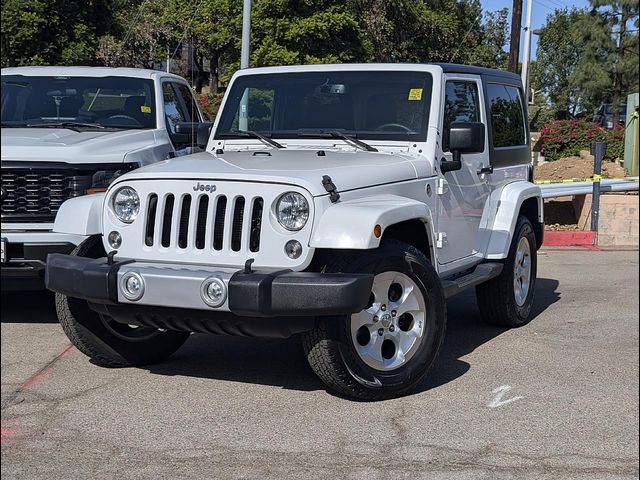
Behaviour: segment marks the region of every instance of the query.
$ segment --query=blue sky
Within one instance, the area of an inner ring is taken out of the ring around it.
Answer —
[[[533,0],[532,15],[532,29],[539,28],[546,23],[546,19],[547,15],[552,14],[555,9],[570,8],[574,7],[579,8],[583,8],[589,6],[589,0]],[[481,0],[484,11],[493,11],[505,8],[509,9],[509,19],[511,18],[512,0]],[[532,41],[531,56],[535,59],[537,39],[536,35],[532,35]],[[522,26],[524,27],[526,18],[527,0],[523,0]],[[524,39],[521,36],[520,51],[520,55],[522,59]]]

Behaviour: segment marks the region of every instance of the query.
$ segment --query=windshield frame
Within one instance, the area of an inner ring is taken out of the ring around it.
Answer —
[[[144,123],[134,118],[136,124],[130,121],[126,123],[108,122],[102,123],[103,118],[97,115],[94,119],[82,119],[79,114],[83,109],[84,104],[79,107],[75,117],[57,114],[60,110],[56,108],[56,114],[52,117],[45,116],[26,118],[19,120],[10,120],[2,118],[2,127],[15,128],[64,128],[71,128],[75,130],[102,130],[106,131],[121,130],[154,130],[158,128],[156,97],[156,89],[154,80],[149,78],[114,75],[95,76],[87,75],[31,75],[20,73],[3,73],[1,80],[4,89],[5,83],[28,84],[33,89],[33,84],[40,80],[50,81],[52,87],[56,79],[65,80],[80,79],[88,83],[86,92],[94,92],[93,101],[101,98],[99,95],[100,89],[120,91],[134,90],[124,85],[120,86],[116,84],[118,88],[96,87],[88,88],[92,81],[98,84],[104,82],[123,80],[131,82],[138,82],[137,88],[141,87],[145,92],[144,105],[151,109],[147,112],[141,111],[144,117]],[[110,116],[127,114],[123,107],[115,108]],[[67,89],[79,91],[80,87],[71,85]],[[48,92],[49,87],[39,94],[46,98]],[[125,99],[136,95],[125,96],[121,95]],[[71,95],[60,95],[62,99]],[[85,109],[86,113],[96,113]],[[1,100],[5,101],[4,91]],[[91,94],[82,92],[82,96]],[[99,112],[106,112],[110,111],[105,109]]]
[[[234,137],[233,123],[236,117],[239,103],[245,88],[257,85],[256,89],[262,87],[259,83],[269,79],[277,86],[278,79],[284,77],[288,80],[292,77],[300,76],[325,78],[330,77],[337,78],[347,75],[360,75],[369,76],[373,74],[404,76],[418,78],[424,83],[414,86],[421,87],[422,97],[419,101],[423,109],[422,113],[421,130],[415,133],[407,133],[400,131],[388,131],[376,133],[370,130],[346,129],[332,127],[316,129],[302,128],[298,129],[262,130],[255,131],[271,139],[309,140],[318,139],[324,140],[337,138],[329,135],[323,136],[318,134],[337,132],[357,139],[371,142],[382,141],[387,142],[420,143],[426,142],[429,128],[430,115],[434,100],[433,96],[434,78],[433,72],[429,70],[411,69],[399,69],[395,70],[383,69],[347,69],[341,68],[334,70],[297,70],[263,73],[250,73],[239,75],[232,83],[228,91],[216,122],[213,140],[242,140],[247,138],[241,135]],[[306,137],[305,132],[311,134]],[[276,77],[275,81],[271,80]]]

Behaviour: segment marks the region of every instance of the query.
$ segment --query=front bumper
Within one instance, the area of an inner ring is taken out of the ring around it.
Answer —
[[[69,253],[77,246],[71,242],[38,243],[29,243],[15,242],[3,235],[3,246],[7,260],[2,262],[0,269],[2,281],[2,291],[35,290],[44,288],[44,275],[47,256],[52,253]]]
[[[307,317],[350,314],[360,311],[368,304],[374,275],[358,274],[297,272],[286,270],[272,272],[251,272],[222,270],[209,267],[191,267],[142,263],[129,260],[120,260],[109,263],[106,258],[91,259],[67,255],[53,254],[48,257],[45,281],[47,288],[71,297],[85,299],[91,303],[131,308],[138,310],[163,308],[168,309],[197,310],[214,319],[215,312],[231,314],[243,317]],[[227,299],[220,307],[214,308],[207,305],[202,297],[201,290],[203,282],[213,276],[222,280],[227,290]],[[138,274],[144,282],[144,293],[138,301],[128,300],[122,293],[122,280],[125,275],[132,272]]]

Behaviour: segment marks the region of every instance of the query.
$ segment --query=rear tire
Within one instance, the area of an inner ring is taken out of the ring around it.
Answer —
[[[381,400],[405,395],[422,383],[438,355],[444,338],[446,326],[446,304],[438,275],[424,254],[412,246],[395,240],[387,240],[375,251],[354,252],[329,259],[323,267],[328,272],[371,273],[375,275],[370,304],[364,311],[351,315],[318,318],[315,328],[303,335],[303,344],[310,366],[322,381],[331,389],[342,395],[365,400]]]
[[[533,226],[527,217],[520,216],[517,222],[508,257],[504,263],[504,268],[499,276],[476,287],[477,302],[483,322],[493,325],[507,327],[521,327],[530,321],[535,292],[537,269],[537,263],[536,240]]]
[[[56,309],[59,321],[65,333],[75,347],[90,358],[94,364],[105,367],[128,367],[156,363],[166,359],[178,349],[188,338],[188,333],[170,331],[164,332],[148,327],[138,327],[121,324],[109,317],[91,310],[85,300],[69,297],[56,292],[55,297]],[[100,236],[92,236],[76,247],[71,254],[82,257],[97,258],[105,256]]]

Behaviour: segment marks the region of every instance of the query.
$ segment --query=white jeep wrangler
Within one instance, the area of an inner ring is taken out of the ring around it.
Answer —
[[[234,76],[203,152],[141,168],[117,178],[105,194],[66,202],[57,215],[55,230],[67,233],[87,232],[93,235],[70,255],[49,255],[45,282],[56,293],[59,319],[70,340],[97,364],[107,366],[142,365],[167,359],[193,332],[281,338],[300,333],[311,367],[328,387],[343,395],[372,400],[404,395],[421,383],[435,360],[445,335],[447,297],[475,286],[481,315],[489,323],[512,327],[524,325],[530,317],[536,281],[536,252],[543,240],[543,208],[539,188],[531,182],[530,146],[521,81],[512,73],[459,65],[385,65],[380,64],[280,67],[242,70]]]

